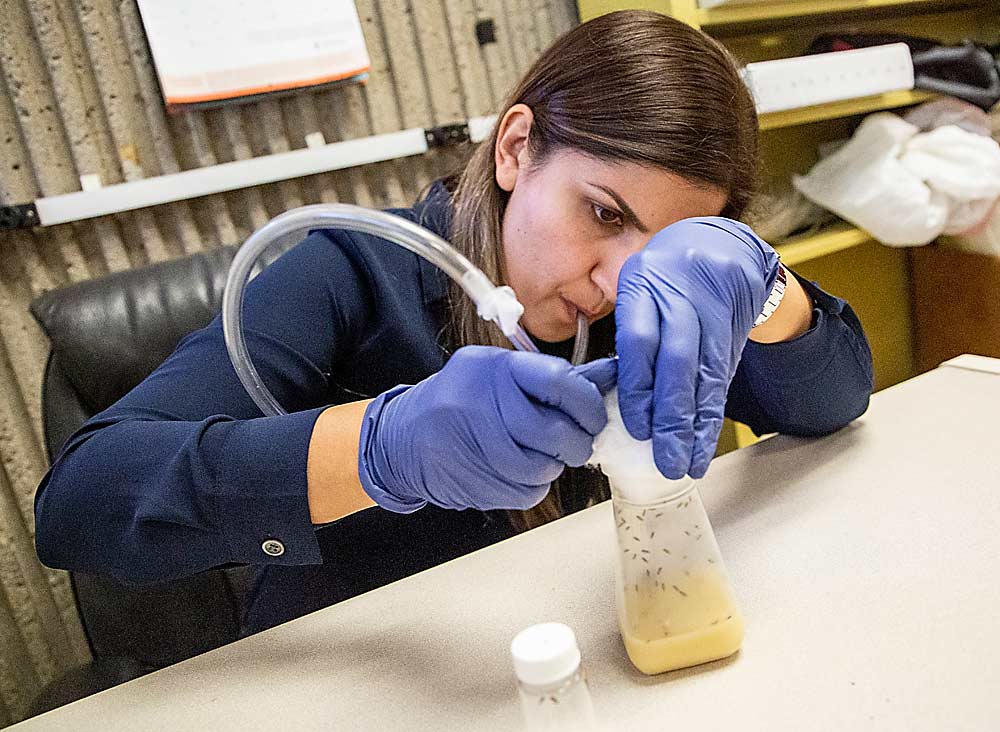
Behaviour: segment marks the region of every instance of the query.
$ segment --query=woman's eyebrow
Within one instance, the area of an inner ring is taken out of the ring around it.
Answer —
[[[648,233],[649,229],[638,217],[630,206],[612,189],[606,186],[594,183],[588,182],[588,185],[597,188],[605,193],[613,199],[624,215],[637,229],[644,233]]]

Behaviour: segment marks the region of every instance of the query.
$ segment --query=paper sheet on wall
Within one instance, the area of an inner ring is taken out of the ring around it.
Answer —
[[[365,77],[371,64],[356,8],[350,0],[137,0],[164,98],[168,106],[198,104]]]

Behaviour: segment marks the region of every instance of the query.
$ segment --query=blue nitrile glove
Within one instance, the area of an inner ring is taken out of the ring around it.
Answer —
[[[633,438],[653,440],[653,453],[658,468],[667,478],[703,477],[714,454],[723,419],[727,392],[751,329],[773,287],[779,268],[778,254],[745,225],[719,216],[685,219],[658,232],[643,249],[627,259],[619,276],[615,314],[617,327],[616,344],[619,360],[619,404],[624,424]]]
[[[615,362],[608,358],[575,369],[562,358],[490,347],[472,346],[459,349],[439,372],[413,386],[399,386],[379,396],[366,408],[359,447],[359,476],[366,493],[383,508],[404,513],[417,510],[428,502],[448,509],[524,509],[538,504],[566,465],[582,466],[591,454],[593,438],[606,424],[607,416],[600,389],[609,390],[615,379]]]

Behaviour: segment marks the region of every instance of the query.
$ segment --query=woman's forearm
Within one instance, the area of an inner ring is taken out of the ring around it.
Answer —
[[[871,353],[861,323],[849,304],[805,280],[797,280],[813,304],[813,322],[806,332],[791,340],[769,343],[747,342],[729,392],[725,415],[750,426],[756,434],[775,432],[804,436],[828,434],[844,426],[865,411],[873,386]]]
[[[349,403],[328,408],[317,419],[309,444],[307,464],[308,499],[311,520],[313,524],[328,523],[376,504],[363,490],[358,477],[358,451],[361,426],[369,400]]]
[[[312,564],[322,561],[308,509],[306,471],[310,435],[322,410],[312,409],[281,416],[240,420],[218,414],[199,421],[150,418],[167,416],[163,411],[128,406],[127,399],[89,421],[73,435],[40,484],[35,503],[36,550],[46,566],[113,576],[128,582],[142,584],[177,578],[229,563]],[[281,552],[269,551],[277,542]]]

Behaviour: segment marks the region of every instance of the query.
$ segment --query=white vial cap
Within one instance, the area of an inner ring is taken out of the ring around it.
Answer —
[[[516,635],[511,644],[511,652],[516,676],[523,683],[533,685],[544,685],[561,681],[575,672],[580,664],[581,656],[573,630],[567,625],[556,622],[549,622],[534,625],[524,629]]]

